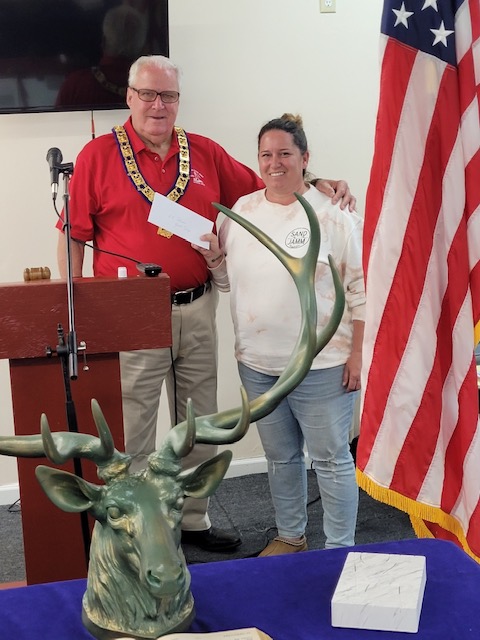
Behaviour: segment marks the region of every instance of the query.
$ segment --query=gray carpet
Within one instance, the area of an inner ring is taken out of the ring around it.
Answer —
[[[21,512],[18,504],[10,506],[0,506],[0,582],[16,582],[25,580],[25,574],[22,531],[21,520]]]
[[[211,499],[209,512],[213,525],[240,533],[243,542],[240,548],[232,553],[213,554],[185,545],[184,549],[188,563],[256,556],[276,534],[273,506],[271,501],[266,474],[254,474],[244,477],[224,480],[215,494]],[[365,544],[382,541],[405,539],[415,537],[409,518],[406,514],[394,508],[374,500],[360,489],[359,511],[357,521],[356,544]],[[309,520],[306,533],[309,549],[320,549],[324,547],[325,541],[322,524],[323,514],[314,472],[308,471],[309,504],[308,508]]]
[[[257,555],[276,534],[273,511],[266,473],[252,475],[224,480],[211,500],[209,512],[213,525],[228,530],[237,531],[244,542],[235,552],[211,554],[185,544],[184,550],[188,563],[210,562]],[[415,537],[407,515],[398,510],[373,500],[361,490],[356,538],[357,545],[389,540],[397,540]],[[0,582],[17,582],[25,579],[25,574],[21,525],[21,514],[19,504],[11,507],[0,506]],[[322,509],[314,474],[310,470],[308,474],[309,490],[309,521],[307,531],[309,549],[322,549],[325,541],[322,528]]]

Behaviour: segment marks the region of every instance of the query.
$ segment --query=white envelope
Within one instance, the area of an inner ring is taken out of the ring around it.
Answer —
[[[156,192],[154,198],[149,214],[148,221],[157,226],[163,228],[180,237],[205,249],[209,249],[209,243],[204,241],[200,240],[200,236],[211,232],[213,228],[213,222]]]

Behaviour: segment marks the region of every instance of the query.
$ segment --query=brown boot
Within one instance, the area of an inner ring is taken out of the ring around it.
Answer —
[[[306,539],[304,535],[299,542],[288,541],[280,537],[276,537],[273,541],[268,544],[258,557],[280,555],[294,553],[308,550],[308,548]]]

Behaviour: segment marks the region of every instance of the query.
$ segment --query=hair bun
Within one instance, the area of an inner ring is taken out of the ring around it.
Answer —
[[[293,122],[299,127],[303,128],[303,121],[301,116],[297,114],[298,115],[295,115],[291,113],[284,113],[281,117],[280,119],[284,121],[289,121]]]

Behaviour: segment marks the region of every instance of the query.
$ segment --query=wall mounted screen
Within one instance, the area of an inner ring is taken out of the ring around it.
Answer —
[[[0,0],[0,113],[18,113],[124,108],[129,65],[139,56],[145,54],[169,54],[168,19],[168,0]]]

